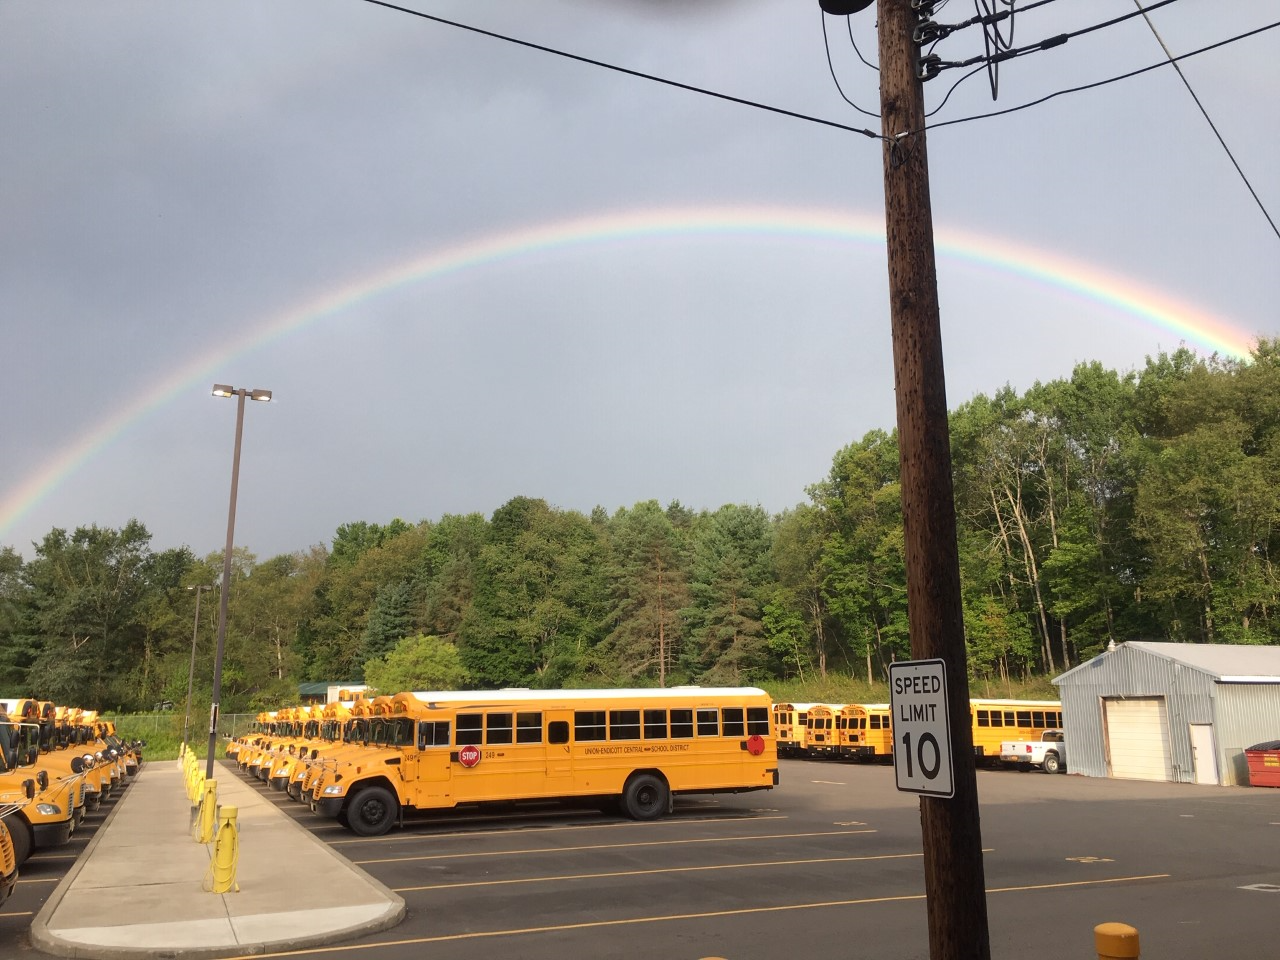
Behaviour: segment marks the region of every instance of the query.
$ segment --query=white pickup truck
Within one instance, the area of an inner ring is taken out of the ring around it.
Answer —
[[[1002,742],[1000,756],[1001,762],[1006,765],[1017,765],[1024,768],[1038,766],[1046,773],[1065,772],[1067,759],[1065,740],[1063,731],[1059,729],[1051,729],[1043,732],[1040,741],[1010,741]]]

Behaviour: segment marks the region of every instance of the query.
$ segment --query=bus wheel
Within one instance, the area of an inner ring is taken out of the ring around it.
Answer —
[[[656,776],[649,774],[636,774],[629,779],[622,794],[622,806],[625,813],[634,820],[656,820],[666,812],[669,799],[669,792],[665,783]]]
[[[362,790],[349,801],[347,812],[348,827],[355,833],[362,836],[375,836],[387,833],[395,821],[397,802],[393,795],[383,787],[371,786]]]
[[[15,865],[20,866],[27,860],[32,850],[32,842],[30,830],[25,822],[18,816],[4,818],[4,824],[8,829],[13,847]]]

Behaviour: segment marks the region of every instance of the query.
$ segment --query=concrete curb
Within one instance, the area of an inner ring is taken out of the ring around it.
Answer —
[[[269,802],[256,802],[254,812],[267,811],[274,855],[267,859],[289,858],[291,852],[321,857],[334,868],[312,869],[302,884],[313,880],[325,890],[361,888],[366,892],[365,902],[347,906],[309,904],[306,889],[291,890],[301,909],[294,909],[273,890],[281,908],[253,914],[236,914],[233,909],[219,919],[146,920],[143,915],[181,916],[184,899],[190,905],[189,890],[161,882],[145,887],[148,904],[139,904],[138,923],[76,927],[52,922],[78,877],[97,852],[122,805],[130,799],[134,784],[119,797],[88,845],[30,925],[32,942],[41,951],[78,960],[211,960],[320,946],[391,928],[405,917],[404,899],[374,879]],[[239,782],[239,790],[255,791],[225,764],[220,764],[229,784]],[[221,894],[203,893],[203,897],[255,897],[251,894],[231,893]],[[189,806],[184,794],[175,794],[175,805]],[[256,880],[241,872],[237,882],[253,884]],[[204,847],[206,857],[212,857],[211,847]],[[146,765],[136,776],[147,776]],[[266,883],[278,883],[278,878],[267,878]]]

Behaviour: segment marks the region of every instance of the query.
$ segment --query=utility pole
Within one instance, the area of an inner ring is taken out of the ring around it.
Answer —
[[[972,740],[953,487],[927,158],[922,82],[917,77],[919,46],[912,37],[920,16],[910,0],[877,0],[887,250],[911,649],[914,660],[944,660],[950,698],[948,704],[954,766],[954,797],[920,797],[931,960],[989,960],[990,953],[980,821]]]

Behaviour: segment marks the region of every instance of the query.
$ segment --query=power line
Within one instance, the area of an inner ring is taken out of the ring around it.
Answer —
[[[933,69],[931,76],[942,70],[967,67],[978,63],[995,64],[1032,53],[1050,49],[1064,44],[1070,39],[1112,26],[1144,14],[1144,10],[1140,7],[1138,11],[1120,16],[1073,31],[1059,34],[1036,43],[1017,48],[1009,48],[994,54],[988,53],[962,61],[942,61],[936,58],[932,64]],[[1161,0],[1145,9],[1154,10],[1179,1],[1177,0]]]
[[[845,94],[837,76],[831,55],[830,43],[827,33],[826,21],[827,17],[825,13],[820,11],[822,26],[824,45],[827,61],[832,79],[838,93],[844,101],[860,113],[869,116],[880,119],[880,113],[870,111],[861,107]],[[860,59],[861,55],[854,43],[854,48]],[[853,43],[851,24],[850,26],[850,39]],[[847,20],[852,21],[851,16]],[[864,63],[868,62],[863,58]]]
[[[1042,97],[1014,107],[926,125],[925,129],[935,129],[947,126],[1014,113],[1046,102],[1063,95],[1089,90],[1133,77],[1189,58],[1256,35],[1280,26],[1280,22],[1274,22],[1267,25],[1174,57],[1122,74],[1110,78],[1079,86],[1060,90]]]
[[[1280,239],[1280,230],[1256,192],[1197,95],[1191,86],[1187,78],[1153,23],[1148,14],[1148,8],[1142,8],[1140,0],[1134,0],[1135,4],[1141,12],[1147,24],[1173,67],[1207,122],[1273,231]]]
[[[382,0],[362,0],[364,2],[441,24],[564,58],[638,78],[738,104],[859,134],[873,139],[882,140],[881,134],[832,121],[702,88],[546,46],[408,8]]]

